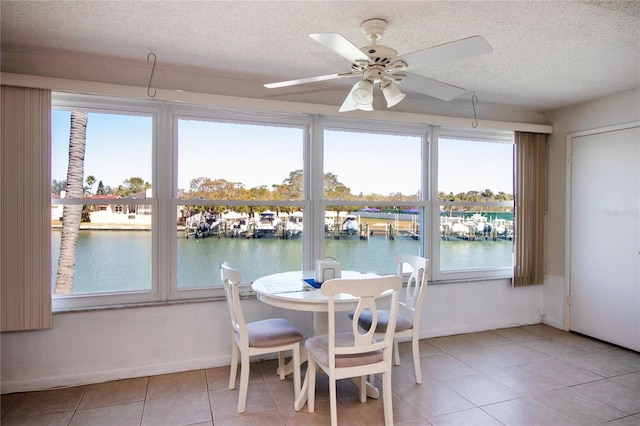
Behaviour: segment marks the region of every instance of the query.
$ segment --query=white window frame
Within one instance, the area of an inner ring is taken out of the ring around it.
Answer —
[[[312,269],[316,258],[324,258],[324,209],[341,201],[323,199],[323,135],[325,130],[347,131],[420,137],[422,141],[422,164],[420,200],[402,203],[381,201],[375,204],[392,207],[417,207],[421,209],[420,229],[424,231],[420,237],[420,254],[431,259],[430,281],[440,282],[511,277],[512,270],[490,270],[444,273],[439,270],[439,210],[441,202],[437,200],[437,140],[438,136],[462,139],[498,141],[513,143],[513,132],[438,128],[425,124],[403,123],[355,118],[327,117],[298,114],[187,105],[147,100],[136,100],[54,92],[52,96],[52,108],[96,112],[151,115],[153,121],[152,184],[152,197],[144,201],[152,207],[152,282],[150,291],[53,296],[53,311],[106,306],[170,302],[180,300],[224,297],[222,287],[192,288],[177,288],[177,273],[176,212],[179,205],[190,205],[196,201],[176,198],[178,186],[177,178],[178,146],[177,123],[179,119],[190,119],[263,125],[299,127],[304,129],[303,155],[304,195],[302,200],[290,201],[260,200],[197,200],[198,205],[249,206],[296,206],[304,209],[305,233],[303,239],[303,268]],[[87,204],[85,200],[51,200],[55,204]],[[349,205],[366,207],[371,201],[348,201]],[[114,199],[113,204],[122,203]]]
[[[493,202],[489,203],[451,202],[438,200],[438,139],[441,138],[488,142],[505,143],[513,145],[514,141],[514,134],[510,131],[468,129],[433,127],[433,140],[431,156],[431,196],[434,201],[432,205],[431,217],[435,219],[431,221],[431,237],[430,242],[431,248],[430,269],[432,280],[438,282],[451,282],[511,278],[513,274],[513,266],[506,268],[474,270],[444,271],[440,270],[440,245],[442,241],[440,237],[440,205],[489,206],[514,207],[514,202]]]
[[[315,164],[316,173],[314,177],[318,187],[316,192],[317,196],[313,201],[317,209],[316,214],[323,218],[327,206],[339,205],[341,200],[325,199],[323,195],[323,188],[324,170],[323,159],[324,143],[323,139],[324,131],[349,131],[361,133],[384,134],[417,137],[421,139],[422,163],[420,190],[420,199],[416,201],[404,202],[377,201],[375,206],[386,207],[416,207],[420,209],[420,229],[428,229],[427,225],[431,219],[431,206],[429,186],[429,167],[431,152],[430,148],[431,126],[422,124],[411,124],[391,122],[384,122],[361,119],[355,119],[325,118],[318,123],[317,148],[319,152]],[[317,222],[318,234],[322,226],[322,238],[317,238],[316,250],[318,259],[324,258],[324,229],[323,224]],[[431,246],[427,244],[423,233],[421,233],[419,241],[419,255],[429,258]],[[353,201],[349,200],[348,206],[358,206],[364,208],[371,204],[371,201]]]
[[[93,293],[66,295],[52,295],[52,308],[54,312],[82,308],[154,302],[158,302],[162,300],[160,289],[162,285],[159,281],[157,242],[159,237],[158,224],[160,205],[156,187],[158,164],[158,129],[159,117],[161,110],[147,102],[134,101],[125,99],[81,95],[75,94],[52,92],[52,109],[74,110],[98,113],[151,116],[152,120],[152,175],[151,179],[152,189],[152,197],[145,199],[145,204],[150,205],[153,213],[151,235],[152,244],[151,255],[151,286],[149,290],[143,290],[123,292]],[[90,202],[86,199],[52,199],[52,204],[68,205],[107,204],[118,205],[122,204],[122,200],[101,200],[97,202]],[[57,263],[57,258],[51,260]]]
[[[310,211],[309,188],[309,181],[306,177],[309,169],[310,135],[309,127],[311,123],[311,119],[305,116],[299,116],[288,114],[275,114],[250,111],[229,110],[225,108],[178,107],[172,108],[168,118],[172,125],[171,177],[170,208],[173,213],[170,218],[170,229],[177,229],[177,217],[175,213],[179,206],[186,205],[219,206],[264,206],[283,207],[288,206],[299,207],[306,211]],[[178,121],[182,119],[253,125],[292,127],[302,129],[304,137],[303,144],[303,160],[304,188],[303,199],[294,201],[268,200],[208,200],[182,199],[175,196],[178,192]],[[218,286],[209,287],[179,288],[177,280],[177,243],[174,238],[169,245],[171,250],[170,257],[170,274],[171,280],[167,300],[193,299],[211,297],[224,297],[222,283]],[[310,264],[305,255],[311,251],[308,246],[311,240],[305,231],[303,235],[303,265]],[[309,216],[305,215],[303,219],[304,229],[310,229]],[[214,268],[213,264],[208,266]]]

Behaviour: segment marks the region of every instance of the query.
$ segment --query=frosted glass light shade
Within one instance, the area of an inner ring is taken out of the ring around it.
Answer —
[[[364,78],[358,85],[356,89],[353,92],[353,98],[357,104],[371,105],[373,98],[373,82]]]
[[[406,94],[402,93],[392,82],[387,82],[389,83],[382,87],[382,91],[387,103],[387,109],[396,105],[406,97]]]
[[[355,103],[355,108],[359,110],[368,111],[373,111],[372,103],[366,104]]]

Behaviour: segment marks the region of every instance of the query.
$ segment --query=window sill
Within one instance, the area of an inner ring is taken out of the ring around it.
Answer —
[[[513,277],[507,276],[502,277],[498,277],[476,278],[469,278],[449,279],[434,281],[430,281],[428,285],[440,285],[457,284],[461,284],[477,282],[498,281],[511,281]]]
[[[133,309],[188,304],[216,302],[225,301],[225,296],[213,296],[215,297],[196,298],[175,300],[152,302],[145,302],[137,303],[95,306],[68,308],[59,309],[52,312],[53,315],[71,313],[106,311],[112,310]],[[460,279],[456,279],[433,281],[429,281],[428,286],[435,285],[463,284],[484,281],[510,281],[512,277],[492,277],[490,278]],[[256,299],[256,293],[251,289],[250,285],[241,285],[241,299]]]
[[[51,313],[54,315],[58,314],[84,312],[102,311],[138,308],[157,307],[162,306],[214,302],[225,301],[225,296],[214,296],[216,297],[199,298],[175,300],[166,301],[133,303],[127,304],[126,303],[113,305],[93,306],[56,309]],[[244,293],[242,297],[255,297],[255,294],[245,296]]]

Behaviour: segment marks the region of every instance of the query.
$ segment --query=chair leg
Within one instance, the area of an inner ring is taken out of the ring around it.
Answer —
[[[301,410],[308,401],[309,390],[309,369],[307,369],[307,373],[305,375],[304,381],[301,386],[300,390],[297,397],[294,402],[294,410],[297,412]],[[315,382],[314,385],[315,387]]]
[[[242,358],[241,365],[240,387],[238,401],[238,405],[237,412],[242,414],[245,410],[246,406],[246,402],[248,390],[248,384],[250,368],[250,360],[247,351],[242,351],[241,358]]]
[[[395,364],[396,366],[400,365],[399,346],[398,339],[396,338],[394,338],[393,342],[394,352],[394,356]]]
[[[313,413],[315,409],[315,397],[316,375],[316,364],[312,357],[309,357],[308,362],[306,375],[305,380],[308,383],[307,388],[308,395],[307,396],[308,412]]]
[[[230,368],[229,389],[235,389],[235,384],[238,365],[239,350],[232,334],[232,358]]]
[[[280,380],[285,380],[286,376],[285,375],[285,362],[284,351],[280,351],[279,353],[278,351],[278,372]]]
[[[294,392],[294,397],[296,400],[301,390],[301,383],[300,348],[300,344],[294,344],[292,352],[292,359],[294,370],[293,369]]]
[[[337,416],[337,383],[335,377],[330,375],[329,378],[330,403],[331,425],[336,426],[338,425]]]
[[[420,363],[419,341],[417,333],[412,336],[412,349],[414,369],[415,371],[416,383],[420,384],[422,383]]]
[[[385,426],[391,426],[394,424],[393,420],[392,397],[391,372],[385,372],[382,374],[383,390],[383,401],[385,421]]]
[[[366,394],[367,388],[367,376],[361,376],[360,379],[360,402],[365,403],[367,399],[367,392]],[[373,374],[369,376],[370,380],[374,380],[374,376]],[[373,381],[370,382],[373,384]]]

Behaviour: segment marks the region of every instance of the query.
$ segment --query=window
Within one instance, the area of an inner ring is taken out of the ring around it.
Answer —
[[[262,124],[256,121],[250,123],[181,117],[177,119],[178,139],[177,196],[180,200],[177,210],[178,229],[177,260],[177,290],[220,286],[218,267],[224,260],[241,270],[243,282],[250,282],[265,274],[301,269],[303,264],[304,164],[305,128],[300,126],[283,126]]]
[[[78,95],[54,94],[52,137],[52,285],[54,309],[222,296],[218,267],[224,260],[241,270],[244,284],[263,275],[287,270],[312,269],[317,258],[335,257],[345,270],[386,273],[395,273],[394,255],[401,252],[423,255],[431,259],[431,280],[439,281],[511,275],[512,251],[509,229],[513,208],[512,135],[501,132],[461,132],[422,125],[243,111]],[[71,111],[87,112],[85,153],[79,178],[75,177],[77,193],[67,189],[68,168]],[[61,255],[63,218],[71,206],[79,210],[80,224],[73,256]],[[65,290],[56,285],[59,258],[74,260],[72,285]],[[477,223],[472,233],[470,221]]]
[[[83,302],[87,295],[99,294],[109,297],[109,303],[115,303],[119,300],[147,300],[155,291],[153,282],[153,214],[157,205],[153,197],[153,181],[152,176],[154,115],[147,112],[100,107],[88,108],[80,105],[74,106],[58,105],[52,112],[51,188],[52,198],[51,226],[52,244],[52,264],[51,283],[54,296],[54,307],[72,307]]]
[[[494,275],[498,273],[505,276],[511,276],[513,257],[513,138],[511,133],[484,135],[480,132],[472,136],[447,132],[440,132],[437,139],[437,191],[439,224],[438,228],[437,263],[431,262],[437,277],[442,279]]]
[[[329,128],[324,130],[324,177],[325,221],[326,237],[324,247],[325,255],[340,260],[342,268],[367,272],[396,273],[394,255],[400,253],[420,254],[420,210],[425,204],[422,194],[423,150],[423,142],[426,138],[426,132],[422,135],[402,135],[390,133],[377,133]]]

